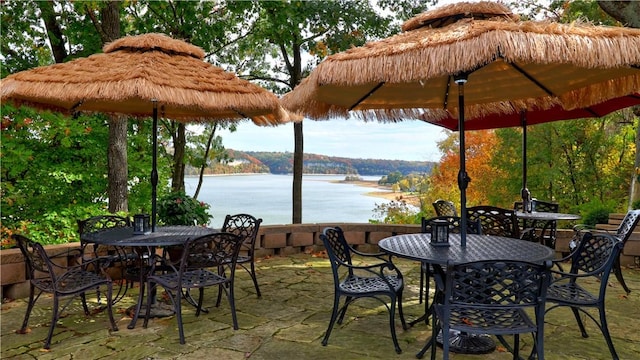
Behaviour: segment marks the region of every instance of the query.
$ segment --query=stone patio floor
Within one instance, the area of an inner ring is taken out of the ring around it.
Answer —
[[[320,254],[301,254],[263,259],[258,262],[258,277],[263,296],[257,298],[248,274],[240,269],[236,274],[236,304],[240,329],[233,331],[229,307],[224,298],[219,308],[214,308],[217,289],[205,290],[205,304],[211,311],[196,318],[192,306],[183,306],[186,345],[180,345],[175,317],[153,319],[145,330],[141,320],[134,330],[127,329],[128,320],[125,309],[134,304],[138,288],[129,291],[124,299],[115,305],[115,315],[120,331],[109,332],[107,314],[101,311],[86,318],[82,313],[80,302],[76,301],[66,310],[67,315],[56,328],[50,352],[41,348],[47,333],[52,301],[48,297],[39,300],[29,322],[30,333],[22,335],[14,332],[21,325],[26,305],[25,299],[3,302],[0,313],[1,332],[0,343],[2,359],[248,359],[256,360],[295,359],[414,359],[430,334],[430,327],[422,322],[405,331],[397,318],[396,327],[403,354],[396,354],[390,337],[387,312],[384,306],[374,300],[360,300],[350,307],[343,325],[335,326],[326,348],[320,344],[328,323],[333,299],[333,284],[328,260]],[[585,322],[590,338],[582,338],[570,310],[562,308],[550,312],[546,318],[545,351],[547,359],[611,359],[610,354],[598,329],[588,318]],[[614,343],[621,359],[640,359],[640,335],[635,322],[640,320],[640,269],[624,269],[624,275],[632,291],[628,297],[613,277],[607,295],[607,314]],[[419,263],[395,259],[407,279],[404,303],[406,318],[410,320],[421,314],[424,305],[418,304]],[[512,355],[499,347],[495,352],[483,355],[451,354],[451,359],[511,359]],[[522,336],[523,355],[531,350],[531,337]],[[96,306],[95,298],[89,306]],[[437,358],[443,356],[439,350]]]

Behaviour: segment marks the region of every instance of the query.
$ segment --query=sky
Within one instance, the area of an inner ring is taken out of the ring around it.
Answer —
[[[417,120],[407,120],[397,123],[366,122],[355,119],[338,119],[318,121],[307,119],[303,119],[303,142],[304,152],[308,153],[351,158],[420,161],[439,161],[441,154],[437,147],[437,142],[447,137],[443,128]],[[285,124],[274,127],[266,127],[258,126],[247,120],[238,124],[236,133],[224,130],[217,133],[222,137],[225,148],[234,150],[249,151],[294,152],[294,133],[293,124]]]

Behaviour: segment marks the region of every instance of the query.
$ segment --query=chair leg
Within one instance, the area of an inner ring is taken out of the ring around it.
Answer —
[[[108,283],[107,298],[107,309],[112,331],[118,331],[118,328],[115,321],[112,310],[113,300],[112,295],[113,297],[113,292],[112,283]]]
[[[403,311],[402,302],[402,291],[401,291],[397,294],[398,312],[400,317],[403,330],[407,330],[408,328],[408,326],[405,319]]]
[[[58,296],[54,294],[53,299],[52,317],[51,324],[49,330],[48,335],[45,341],[44,348],[46,349],[50,349],[50,346],[54,330],[58,319],[59,305],[59,301]]]
[[[127,327],[129,329],[134,329],[138,319],[142,307],[142,303],[144,300],[144,294],[145,290],[146,282],[141,279],[140,283],[139,298],[138,302],[137,302],[133,317],[130,323]],[[146,297],[149,299],[151,298],[150,294]]]
[[[617,279],[620,283],[628,295],[631,291],[627,285],[623,277],[622,271],[619,258],[614,262],[613,269],[615,275]]]
[[[255,269],[255,266],[253,261],[252,259],[250,268],[251,268],[250,272],[256,291],[258,297],[261,297],[261,294],[257,280]]]
[[[423,300],[423,293],[425,278],[425,266],[429,266],[424,263],[421,263],[420,267],[420,271],[419,290],[419,304],[422,304]]]
[[[175,309],[179,332],[180,344],[185,344],[185,339],[181,310],[181,303],[182,293],[181,289],[177,289],[175,292],[175,297],[174,304],[173,304]],[[172,299],[174,298],[172,293],[171,295]]]
[[[18,331],[18,333],[22,334],[26,334],[27,332],[28,322],[30,315],[31,312],[35,304],[35,303],[39,297],[39,294],[36,298],[35,293],[35,288],[31,283],[30,285],[30,290],[29,299],[22,326]]]
[[[609,349],[613,360],[618,360],[619,358],[615,349],[609,332],[604,306],[600,306],[599,309],[600,320],[600,324],[601,330],[604,336]]]
[[[513,358],[514,360],[518,360],[520,359],[519,355],[520,345],[520,338],[519,334],[514,334],[514,341],[513,354]]]
[[[392,338],[394,344],[395,350],[397,354],[400,354],[402,351],[398,343],[395,327],[395,308],[396,300],[395,298],[391,298],[391,305],[389,308],[389,315],[390,327]]]
[[[228,299],[230,306],[232,317],[233,326],[234,330],[238,330],[238,324],[236,310],[235,305],[235,301],[234,288],[233,283],[229,283]]]
[[[571,309],[577,322],[583,338],[588,338],[588,335],[586,331],[585,327],[581,318],[580,319],[580,315],[579,308],[573,307],[571,307]]]
[[[340,298],[337,292],[334,296],[334,302],[330,321],[324,337],[322,341],[322,345],[325,346],[327,345],[329,337],[338,316],[339,298]]]

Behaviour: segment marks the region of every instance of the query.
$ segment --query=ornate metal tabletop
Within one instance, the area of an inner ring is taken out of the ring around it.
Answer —
[[[554,250],[538,243],[498,236],[467,234],[466,248],[460,247],[460,234],[449,234],[450,247],[434,246],[430,244],[430,233],[418,233],[393,236],[382,240],[378,244],[381,250],[391,255],[439,265],[446,265],[447,261],[452,261],[456,263],[485,260],[520,260],[534,262],[541,262],[554,259]]]

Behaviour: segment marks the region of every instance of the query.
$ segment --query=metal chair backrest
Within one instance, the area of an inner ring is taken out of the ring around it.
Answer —
[[[255,242],[257,238],[257,234],[262,220],[248,214],[237,214],[233,215],[226,215],[221,231],[235,234],[241,236],[243,239],[243,245],[252,254],[255,249]]]
[[[461,218],[457,216],[438,216],[429,218],[422,217],[421,222],[421,233],[429,233],[431,230],[431,222],[434,220],[444,220],[448,222],[449,228],[449,233],[460,233],[460,228]],[[480,222],[475,221],[468,221],[467,226],[467,234],[481,234]]]
[[[181,277],[184,272],[191,269],[205,268],[219,266],[217,267],[228,266],[232,271],[226,276],[232,276],[241,246],[244,239],[240,236],[236,234],[223,232],[206,235],[188,240],[185,244],[180,263],[179,272]]]
[[[514,210],[506,209],[493,206],[477,206],[467,208],[467,222],[479,222],[481,227],[482,234],[508,237],[515,238],[519,238],[519,230],[516,216]]]
[[[78,230],[79,234],[91,233],[113,228],[124,227],[131,227],[131,220],[128,218],[115,215],[99,215],[83,220],[77,220]]]
[[[27,265],[29,279],[34,279],[38,277],[42,277],[42,275],[38,275],[36,272],[48,275],[54,285],[57,279],[56,273],[53,269],[50,258],[48,256],[42,245],[24,236],[17,234],[11,235],[14,238],[24,257]]]
[[[352,265],[351,253],[351,249],[347,242],[343,231],[339,226],[333,227],[325,228],[320,236],[321,240],[322,240],[330,260],[334,273],[334,277],[340,274],[337,273],[341,263]]]
[[[444,305],[451,304],[476,305],[482,307],[534,307],[545,301],[550,274],[551,260],[541,264],[520,261],[492,260],[456,264],[448,263],[446,273]]]
[[[595,233],[585,232],[576,249],[571,254],[571,266],[570,273],[575,274],[582,272],[587,272],[599,278],[601,283],[606,285],[614,262],[617,258],[622,248],[623,244],[617,237],[602,233]]]
[[[439,199],[432,203],[432,204],[435,210],[437,216],[456,216],[457,218],[458,214],[456,208],[453,202],[441,199]]]
[[[623,245],[627,242],[636,226],[640,220],[640,210],[629,210],[623,219],[620,225],[616,231],[616,236],[622,241]]]

